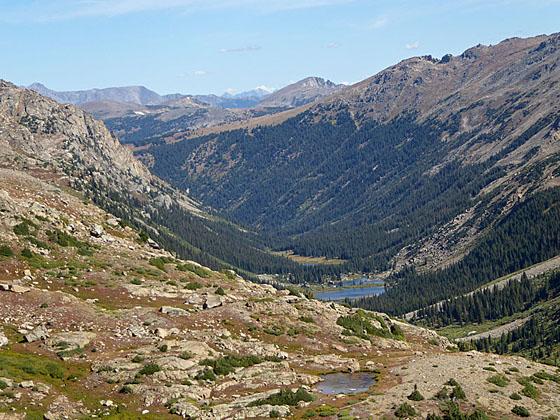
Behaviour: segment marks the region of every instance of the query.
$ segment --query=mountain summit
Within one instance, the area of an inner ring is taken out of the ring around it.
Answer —
[[[318,77],[308,77],[295,83],[291,84],[268,95],[259,103],[259,108],[291,108],[303,105],[332,94],[342,89],[345,85],[338,85],[328,80]]]

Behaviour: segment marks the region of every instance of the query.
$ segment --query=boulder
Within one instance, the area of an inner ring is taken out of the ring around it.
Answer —
[[[9,341],[7,337],[3,334],[5,333],[0,332],[0,347],[8,345]]]
[[[101,238],[103,236],[104,232],[104,230],[102,226],[100,225],[94,225],[90,230],[90,235],[97,238]]]
[[[28,287],[15,284],[10,285],[10,289],[12,292],[20,294],[21,293],[26,293],[30,291],[31,289]]]
[[[156,336],[163,339],[170,335],[170,333],[167,329],[161,328],[156,328],[154,332]]]
[[[119,227],[120,223],[120,220],[116,218],[111,218],[106,221],[107,225],[111,226],[112,227]]]
[[[32,331],[24,335],[27,342],[32,342],[45,339],[49,336],[48,332],[45,326],[41,325],[35,327]]]
[[[48,340],[47,344],[52,347],[56,347],[59,343],[63,342],[67,344],[68,349],[84,348],[86,346],[96,337],[96,334],[92,332],[74,331],[76,332],[63,332],[54,334],[51,339]]]
[[[188,315],[188,311],[187,311],[183,309],[174,307],[166,306],[162,306],[159,311],[163,313],[164,314],[166,314],[174,316]]]
[[[161,249],[160,245],[150,238],[148,238],[147,243],[151,248],[159,250],[160,249]]]
[[[210,309],[221,306],[223,302],[222,301],[221,297],[217,295],[211,295],[206,298],[206,299],[203,305],[203,309]]]
[[[33,388],[35,385],[33,381],[29,380],[28,381],[24,381],[20,382],[19,386],[22,388]]]

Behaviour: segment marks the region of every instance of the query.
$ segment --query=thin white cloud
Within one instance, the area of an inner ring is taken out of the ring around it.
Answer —
[[[371,21],[371,22],[369,26],[372,29],[379,29],[385,27],[388,23],[389,21],[387,17],[385,16],[380,16]]]
[[[355,0],[269,0],[265,1],[259,0],[58,0],[40,1],[36,0],[30,3],[22,2],[13,2],[10,6],[0,5],[0,21],[20,22],[24,21],[45,22],[91,17],[111,17],[151,11],[172,10],[179,10],[185,12],[192,12],[202,10],[237,9],[248,9],[262,13],[272,13],[281,11],[322,7],[353,2]]]
[[[326,48],[331,49],[335,49],[341,47],[339,46],[341,45],[336,42],[332,42],[327,44],[326,43]]]
[[[405,48],[409,50],[413,50],[418,49],[420,45],[418,40],[414,42],[412,42],[405,45]]]
[[[194,76],[204,76],[208,74],[208,72],[204,70],[195,70],[193,73]]]
[[[224,48],[220,49],[221,54],[222,53],[235,53],[250,52],[254,52],[262,49],[261,48],[261,47],[257,45],[250,45],[248,46],[232,48]]]

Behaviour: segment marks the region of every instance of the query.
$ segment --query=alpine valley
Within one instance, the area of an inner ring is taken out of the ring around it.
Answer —
[[[0,419],[112,419],[339,418],[500,419],[522,417],[557,420],[560,402],[560,33],[472,47],[460,55],[412,57],[349,87],[312,76],[273,92],[258,90],[236,95],[162,95],[140,86],[57,92],[37,83],[26,88],[0,80]],[[382,278],[385,293],[337,302],[315,300],[312,292],[343,279]]]

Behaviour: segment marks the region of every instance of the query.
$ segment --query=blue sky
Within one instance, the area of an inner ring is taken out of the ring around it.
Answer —
[[[458,54],[477,43],[494,44],[505,38],[516,36],[523,37],[560,31],[560,0],[79,0],[0,0],[0,46],[1,54],[0,77],[24,85],[39,81],[56,90],[73,90],[100,87],[142,84],[161,93],[222,93],[227,90],[247,90],[260,85],[277,88],[310,75],[325,77],[337,82],[357,82],[407,57],[429,54],[439,57],[447,53]]]

